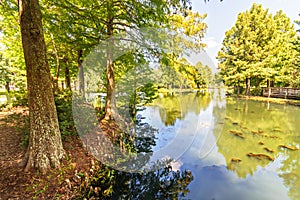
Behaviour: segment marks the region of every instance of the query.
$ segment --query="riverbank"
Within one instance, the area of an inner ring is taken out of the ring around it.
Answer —
[[[98,173],[101,166],[97,160],[86,150],[78,136],[67,136],[63,142],[63,145],[67,155],[62,160],[61,167],[58,169],[53,169],[44,175],[32,170],[25,172],[22,165],[22,161],[26,152],[26,147],[24,146],[25,132],[29,131],[29,124],[25,122],[28,121],[28,107],[15,107],[0,111],[0,168],[0,199],[83,199],[86,191],[89,191],[90,184],[96,173]]]
[[[233,97],[243,99],[248,99],[258,101],[273,103],[282,104],[286,104],[291,105],[300,106],[300,100],[285,99],[279,98],[272,98],[257,96],[252,96],[236,95],[232,95],[229,97]]]

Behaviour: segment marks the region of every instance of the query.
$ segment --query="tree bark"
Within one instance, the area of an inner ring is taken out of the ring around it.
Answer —
[[[114,119],[116,116],[116,108],[115,89],[114,70],[114,68],[112,56],[109,47],[110,49],[110,45],[108,45],[107,50],[107,62],[106,66],[107,84],[106,105],[105,106],[105,120],[114,120]]]
[[[78,50],[78,61],[77,59],[79,74],[79,94],[83,96],[85,96],[84,80],[84,72],[82,62],[83,64],[82,56],[83,58],[83,50]]]
[[[26,66],[27,78],[28,96],[30,125],[30,136],[28,149],[24,160],[25,170],[36,169],[44,173],[52,167],[60,167],[60,161],[64,154],[64,150],[62,144],[57,115],[50,76],[50,72],[46,54],[46,48],[42,26],[42,17],[39,5],[37,0],[19,0],[18,3],[19,8],[20,24],[22,39],[22,43]]]
[[[250,96],[250,85],[251,81],[250,83],[251,79],[250,78],[246,78],[246,95],[249,96]]]
[[[69,63],[69,58],[67,57],[64,58],[65,66],[65,78],[66,88],[70,90],[71,90],[71,82],[70,78]]]
[[[7,80],[5,86],[7,93],[10,93],[10,82],[8,81]]]
[[[107,41],[107,45],[106,50],[107,51],[106,56],[106,65],[107,85],[107,93],[106,97],[105,114],[105,120],[113,120],[117,117],[116,110],[115,88],[114,69],[114,67],[112,53],[113,41],[109,39],[113,34],[114,27],[113,26],[114,21],[112,11],[113,5],[113,1],[108,1],[107,5],[108,13],[107,33],[109,38]]]
[[[51,32],[50,34],[51,38],[53,47],[54,48],[54,52],[56,59],[57,67],[56,72],[56,76],[54,80],[54,86],[56,90],[59,90],[58,83],[58,77],[59,79],[61,65],[59,56],[58,49],[57,49],[53,34]]]
[[[65,78],[66,88],[70,90],[71,90],[71,86],[70,75],[69,67],[67,65],[65,68]]]
[[[237,95],[240,95],[240,85],[239,84],[235,87],[237,87]]]

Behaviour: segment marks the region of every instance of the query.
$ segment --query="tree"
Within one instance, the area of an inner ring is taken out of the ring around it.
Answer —
[[[168,19],[167,17],[171,10],[172,7],[175,12],[179,7],[181,1],[174,1],[170,2],[162,0],[157,1],[143,2],[138,2],[129,0],[125,1],[121,5],[118,1],[112,0],[107,0],[104,4],[104,8],[103,13],[105,13],[104,17],[102,18],[103,22],[103,29],[105,30],[105,34],[109,39],[106,50],[106,76],[107,80],[106,91],[105,119],[108,120],[116,119],[118,115],[116,108],[115,87],[115,83],[114,70],[115,72],[114,54],[112,50],[115,45],[114,43],[115,39],[111,39],[115,34],[125,32],[139,32],[140,29],[146,27],[144,26],[150,27],[165,26]],[[187,0],[183,0],[183,9],[185,9]]]
[[[42,16],[39,5],[38,0],[19,0],[18,3],[23,48],[26,66],[28,94],[29,107],[30,127],[30,138],[25,160],[26,166],[25,171],[34,168],[44,173],[51,167],[56,167],[60,166],[60,161],[64,154],[58,122],[52,89],[52,85],[50,77],[50,72],[46,54],[46,47],[44,39],[42,23]]]
[[[236,23],[230,30],[226,32],[222,49],[218,52],[219,66],[220,70],[226,85],[231,86],[229,85],[238,86],[238,91],[241,86],[246,85],[246,95],[250,95],[250,85],[252,81],[259,85],[264,81],[268,81],[268,87],[270,87],[270,82],[278,80],[283,77],[284,71],[291,71],[294,61],[293,61],[295,53],[292,47],[292,42],[294,41],[295,31],[288,18],[280,11],[273,17],[268,13],[268,9],[263,9],[261,5],[253,4],[250,10],[239,14]]]
[[[167,88],[181,87],[188,87],[195,88],[198,86],[197,82],[201,75],[199,70],[196,66],[192,66],[187,60],[184,56],[188,55],[192,52],[198,52],[203,50],[202,48],[206,46],[202,41],[205,32],[207,28],[207,24],[203,21],[207,15],[205,14],[201,15],[200,13],[189,10],[184,10],[184,14],[173,14],[169,16],[170,32],[174,32],[176,36],[172,38],[170,33],[165,40],[167,41],[171,41],[167,48],[166,47],[166,52],[162,54],[160,61],[160,67],[159,72],[161,76],[159,83]]]
[[[78,57],[78,65],[82,66],[82,60],[89,52],[93,48],[104,41],[108,41],[108,46],[106,49],[106,77],[107,81],[106,86],[106,93],[105,120],[113,119],[117,117],[115,94],[115,80],[114,73],[116,67],[114,63],[114,53],[111,48],[120,41],[107,40],[122,33],[137,32],[142,28],[147,27],[153,27],[166,26],[166,19],[171,10],[178,10],[186,4],[187,0],[176,0],[170,1],[162,0],[140,1],[126,0],[120,1],[112,0],[96,1],[92,2],[88,1],[81,1],[73,0],[71,1],[61,1],[45,2],[49,10],[53,11],[54,15],[50,16],[48,22],[54,25],[51,26],[53,30],[57,27],[65,27],[65,33],[58,37],[63,38],[74,46],[80,53],[81,57]],[[61,20],[61,15],[67,16]],[[82,74],[78,77],[84,77]],[[83,70],[78,71],[83,72]]]
[[[273,34],[274,36],[272,39],[270,51],[272,56],[269,60],[270,65],[268,66],[269,72],[265,72],[263,75],[266,80],[267,78],[268,87],[272,85],[283,86],[293,86],[293,83],[296,78],[295,76],[296,64],[296,55],[297,53],[294,47],[295,42],[296,38],[296,32],[293,24],[291,24],[290,20],[281,10],[275,13],[273,18],[274,22],[274,27],[275,29]]]
[[[253,5],[250,10],[239,14],[235,25],[228,31],[226,33],[222,48],[218,55],[218,58],[220,62],[219,67],[225,79],[225,85],[234,85],[239,88],[242,82],[246,81],[246,95],[250,95],[250,79],[259,75],[259,70],[264,63],[266,56],[266,52],[267,46],[270,39],[270,27],[272,27],[271,21],[271,17],[268,13],[268,10],[263,10],[262,6],[254,4]]]
[[[300,85],[300,37],[299,35],[294,43],[294,47],[297,53],[296,58],[296,68],[293,74],[293,85],[294,87],[298,87],[299,89]]]
[[[296,52],[295,60],[296,64],[295,63],[296,67],[292,77],[293,81],[293,86],[296,87],[300,87],[300,37],[299,34],[296,38],[296,40],[294,42],[294,48]],[[299,29],[300,24],[300,20],[296,20],[295,22],[298,26]],[[300,29],[295,30],[299,33],[300,31]]]
[[[24,82],[26,82],[26,78],[25,65],[23,53],[22,49],[21,38],[19,31],[18,17],[17,6],[11,2],[7,1],[4,1],[0,3],[1,10],[0,8],[0,29],[1,35],[0,33],[1,47],[1,63],[0,69],[1,73],[0,78],[0,83],[6,85],[7,91],[11,89],[8,85],[12,85],[21,90],[25,89],[26,85]]]
[[[1,84],[5,85],[6,90],[8,94],[10,91],[10,87],[9,85],[11,81],[11,76],[12,76],[10,71],[9,68],[8,60],[4,59],[2,54],[0,54],[0,84],[3,85]]]

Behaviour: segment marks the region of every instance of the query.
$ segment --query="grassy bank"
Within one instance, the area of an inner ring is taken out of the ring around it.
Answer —
[[[272,98],[257,96],[251,96],[237,95],[233,95],[230,97],[235,97],[243,99],[247,99],[259,101],[274,103],[281,104],[287,104],[291,105],[300,106],[300,100],[287,99],[277,98]]]

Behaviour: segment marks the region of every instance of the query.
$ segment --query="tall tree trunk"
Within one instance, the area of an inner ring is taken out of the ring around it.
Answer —
[[[107,42],[106,50],[107,52],[106,57],[107,55],[106,61],[107,61],[106,65],[107,85],[106,105],[105,108],[105,120],[113,120],[117,117],[116,110],[115,88],[114,71],[113,57],[112,50],[114,44],[112,39],[111,41],[110,37],[113,35],[113,25],[114,21],[112,12],[113,6],[113,1],[108,1],[107,4],[108,14],[107,33],[109,38]]]
[[[12,103],[12,98],[10,92],[10,82],[8,81],[6,81],[5,87],[7,92],[6,95],[7,103],[10,104]]]
[[[237,95],[240,95],[240,91],[241,93],[240,89],[240,85],[238,83],[237,88]]]
[[[79,71],[79,94],[82,94],[80,95],[85,96],[84,80],[84,72],[82,62],[83,64],[82,56],[83,58],[83,50],[78,50],[78,60],[77,60]]]
[[[66,88],[70,90],[71,90],[71,82],[70,78],[69,63],[69,58],[67,57],[64,58],[65,66],[65,78]]]
[[[250,83],[251,79],[250,78],[246,78],[246,95],[249,96],[250,96],[250,85],[251,81]]]
[[[57,67],[56,72],[56,76],[54,80],[54,86],[56,90],[59,90],[58,84],[58,80],[60,73],[61,64],[60,62],[59,55],[56,45],[53,34],[51,32],[50,34],[51,38],[53,47],[54,49],[54,55],[55,53]]]
[[[8,81],[7,80],[5,86],[7,93],[10,93],[10,84],[9,86],[10,82]]]
[[[44,173],[52,167],[56,167],[60,166],[60,161],[64,154],[58,122],[57,114],[55,106],[49,67],[46,54],[46,48],[42,26],[42,17],[39,5],[37,0],[19,0],[18,3],[19,9],[20,23],[22,39],[22,43],[26,66],[27,78],[28,96],[30,125],[30,136],[28,149],[24,161],[26,171],[32,168],[36,169]]]
[[[110,51],[111,46],[108,43],[107,48],[107,62],[106,66],[107,84],[106,105],[105,106],[105,120],[114,120],[116,116],[116,108],[115,89],[114,70],[114,66],[112,57],[112,53]]]
[[[69,67],[67,65],[65,68],[65,78],[66,88],[70,90],[71,90],[71,86],[70,75]]]

